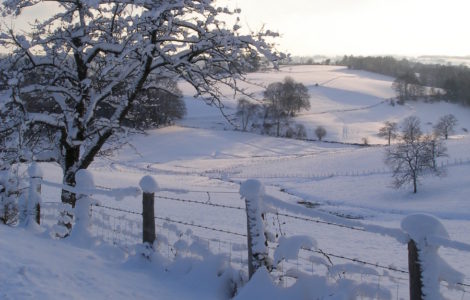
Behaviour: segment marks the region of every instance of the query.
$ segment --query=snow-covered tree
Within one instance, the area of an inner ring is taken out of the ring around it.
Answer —
[[[265,30],[258,33],[242,34],[237,19],[240,10],[216,6],[216,0],[145,0],[139,1],[117,0],[77,0],[71,1],[7,0],[2,2],[0,10],[3,17],[20,15],[26,11],[36,9],[46,2],[55,3],[57,10],[52,10],[46,20],[33,23],[30,32],[24,33],[3,29],[0,33],[0,46],[9,49],[9,55],[1,61],[1,71],[7,79],[10,90],[10,100],[22,114],[25,124],[31,128],[40,125],[54,130],[56,150],[52,158],[62,166],[64,173],[63,183],[75,186],[75,175],[78,170],[87,168],[105,144],[120,128],[133,103],[139,100],[139,93],[153,84],[149,79],[151,75],[186,81],[196,89],[196,94],[210,103],[218,103],[220,82],[236,89],[236,80],[242,77],[235,65],[239,64],[245,53],[260,53],[274,63],[281,55],[273,51],[270,39],[278,34]],[[63,190],[62,201],[74,205],[76,196]],[[107,116],[98,116],[96,112],[105,107],[113,111]],[[30,109],[33,104],[47,104],[51,109]],[[234,19],[233,25],[221,20]]]

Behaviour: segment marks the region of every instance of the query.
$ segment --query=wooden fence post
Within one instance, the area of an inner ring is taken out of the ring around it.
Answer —
[[[158,185],[152,177],[147,175],[142,178],[139,184],[143,192],[142,204],[143,204],[142,210],[143,222],[143,244],[148,243],[152,248],[156,237],[155,223],[154,204],[155,192],[159,191],[158,190]]]
[[[423,300],[423,294],[422,290],[423,286],[422,281],[422,272],[418,249],[415,241],[411,239],[408,243],[408,260],[409,276],[410,296],[410,300]]]

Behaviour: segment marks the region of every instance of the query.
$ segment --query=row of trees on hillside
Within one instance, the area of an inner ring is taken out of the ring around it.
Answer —
[[[402,97],[408,97],[412,98],[420,95],[423,91],[423,87],[435,87],[424,95],[434,99],[442,99],[466,105],[470,105],[470,68],[462,65],[458,66],[434,64],[426,64],[410,61],[406,59],[397,59],[391,56],[379,57],[374,57],[370,56],[366,57],[344,56],[344,58],[336,63],[352,69],[364,70],[394,77],[401,82],[406,82],[412,85],[410,88],[418,87],[418,89],[409,91],[402,86],[397,90],[397,96]],[[441,89],[445,93],[440,93]]]
[[[240,126],[243,131],[252,130],[259,131],[264,134],[289,137],[306,138],[306,133],[305,128],[300,124],[292,125],[291,119],[297,115],[300,111],[310,109],[310,104],[308,90],[302,83],[299,83],[287,76],[282,82],[271,83],[263,93],[264,99],[262,103],[251,101],[246,98],[239,99],[237,107],[237,116],[240,121]]]
[[[394,122],[386,122],[379,132],[379,136],[388,139],[389,148],[387,146],[385,163],[390,166],[395,187],[399,188],[406,184],[412,184],[414,193],[416,193],[420,178],[425,175],[435,175],[439,176],[444,174],[444,170],[436,163],[439,157],[447,156],[446,152],[447,150],[443,142],[442,138],[447,139],[457,123],[456,118],[452,115],[447,115],[442,117],[434,127],[434,134],[423,134],[420,119],[414,116],[406,118],[400,126]],[[398,143],[391,145],[390,142],[394,139],[399,139]]]
[[[433,127],[433,135],[437,138],[443,138],[447,140],[450,134],[455,133],[455,128],[458,124],[457,118],[452,114],[448,114],[441,117],[438,121]],[[400,137],[399,132],[399,125],[395,122],[387,121],[384,122],[384,126],[379,129],[378,136],[387,139],[389,145],[391,145],[391,141],[396,139]]]

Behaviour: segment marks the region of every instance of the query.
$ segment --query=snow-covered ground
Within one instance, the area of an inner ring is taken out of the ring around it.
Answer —
[[[391,89],[392,78],[370,73],[331,66],[282,67],[280,71],[255,73],[248,76],[247,91],[260,96],[263,86],[290,76],[306,85],[311,96],[311,109],[297,117],[297,121],[305,125],[310,139],[316,126],[323,125],[328,131],[325,140],[358,143],[365,137],[373,144],[386,144],[376,134],[385,120],[398,121],[414,114],[421,118],[424,131],[430,131],[433,124],[443,115],[453,113],[459,121],[457,130],[447,143],[449,156],[438,162],[447,166],[447,176],[440,178],[424,178],[416,196],[407,188],[396,190],[392,188],[390,174],[383,162],[385,146],[361,147],[344,144],[313,142],[271,137],[234,131],[217,109],[192,98],[193,91],[182,84],[188,109],[188,116],[175,126],[149,131],[146,135],[134,136],[132,143],[111,156],[97,159],[90,167],[97,185],[110,188],[136,186],[144,175],[152,175],[164,191],[157,194],[156,211],[158,231],[169,240],[178,240],[178,231],[193,230],[185,236],[189,241],[191,235],[205,238],[212,252],[226,256],[209,256],[202,265],[198,259],[181,262],[149,263],[135,256],[135,251],[101,244],[88,249],[64,240],[53,240],[46,233],[36,234],[20,229],[0,228],[0,299],[84,299],[227,299],[227,283],[246,262],[245,238],[181,224],[196,224],[242,234],[246,233],[246,216],[242,210],[227,209],[190,202],[173,201],[164,197],[239,207],[245,207],[238,193],[240,183],[251,178],[258,179],[266,185],[267,194],[275,198],[279,212],[307,216],[319,212],[346,222],[352,221],[398,229],[402,219],[411,213],[428,213],[439,217],[453,240],[469,243],[468,227],[470,223],[470,138],[462,128],[470,128],[470,109],[447,103],[410,102],[404,106],[391,106],[386,100],[394,95]],[[324,252],[407,270],[407,247],[390,237],[280,216],[272,219],[273,230],[290,235],[304,234],[313,237]],[[390,274],[406,280],[394,282],[379,269],[380,276],[361,276],[351,278],[384,287],[394,298],[408,298],[406,274]],[[440,253],[450,265],[470,277],[470,253],[443,248]],[[308,299],[313,296],[304,281],[287,291],[268,292],[280,299]],[[110,198],[97,196],[103,205],[141,212],[141,199],[129,197],[119,202]],[[271,287],[262,275],[256,278],[259,288],[251,284],[240,290],[239,299],[254,299]],[[45,180],[60,182],[61,172],[57,166],[43,164]],[[236,100],[227,89],[223,111],[228,115],[235,113]],[[44,185],[43,201],[59,201],[59,189]],[[293,264],[313,277],[313,263],[303,260]],[[470,299],[470,293],[448,293],[449,298]],[[165,218],[181,221],[176,228],[165,225]],[[96,234],[110,241],[110,236],[97,230]],[[162,255],[169,258],[172,250],[168,246]],[[345,264],[344,260],[332,258],[334,264]],[[307,203],[309,207],[297,204],[300,200]],[[338,292],[338,288],[332,287],[329,291]],[[107,222],[119,222],[119,217]]]

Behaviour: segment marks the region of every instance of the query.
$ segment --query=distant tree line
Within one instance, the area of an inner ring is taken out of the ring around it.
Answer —
[[[452,102],[466,105],[470,105],[470,68],[463,65],[458,66],[437,64],[426,64],[412,61],[405,59],[397,59],[391,56],[375,57],[370,56],[366,57],[360,56],[344,56],[343,59],[337,62],[338,65],[346,66],[351,69],[364,70],[394,77],[398,79],[405,80],[410,79],[415,88],[424,86],[441,89],[445,92],[442,94],[436,90],[431,89],[427,96],[436,99],[445,99]],[[400,90],[395,89],[398,97],[407,97],[412,98],[416,95],[407,95],[408,91],[404,90],[402,85]],[[417,93],[423,92],[419,89],[413,91]]]

